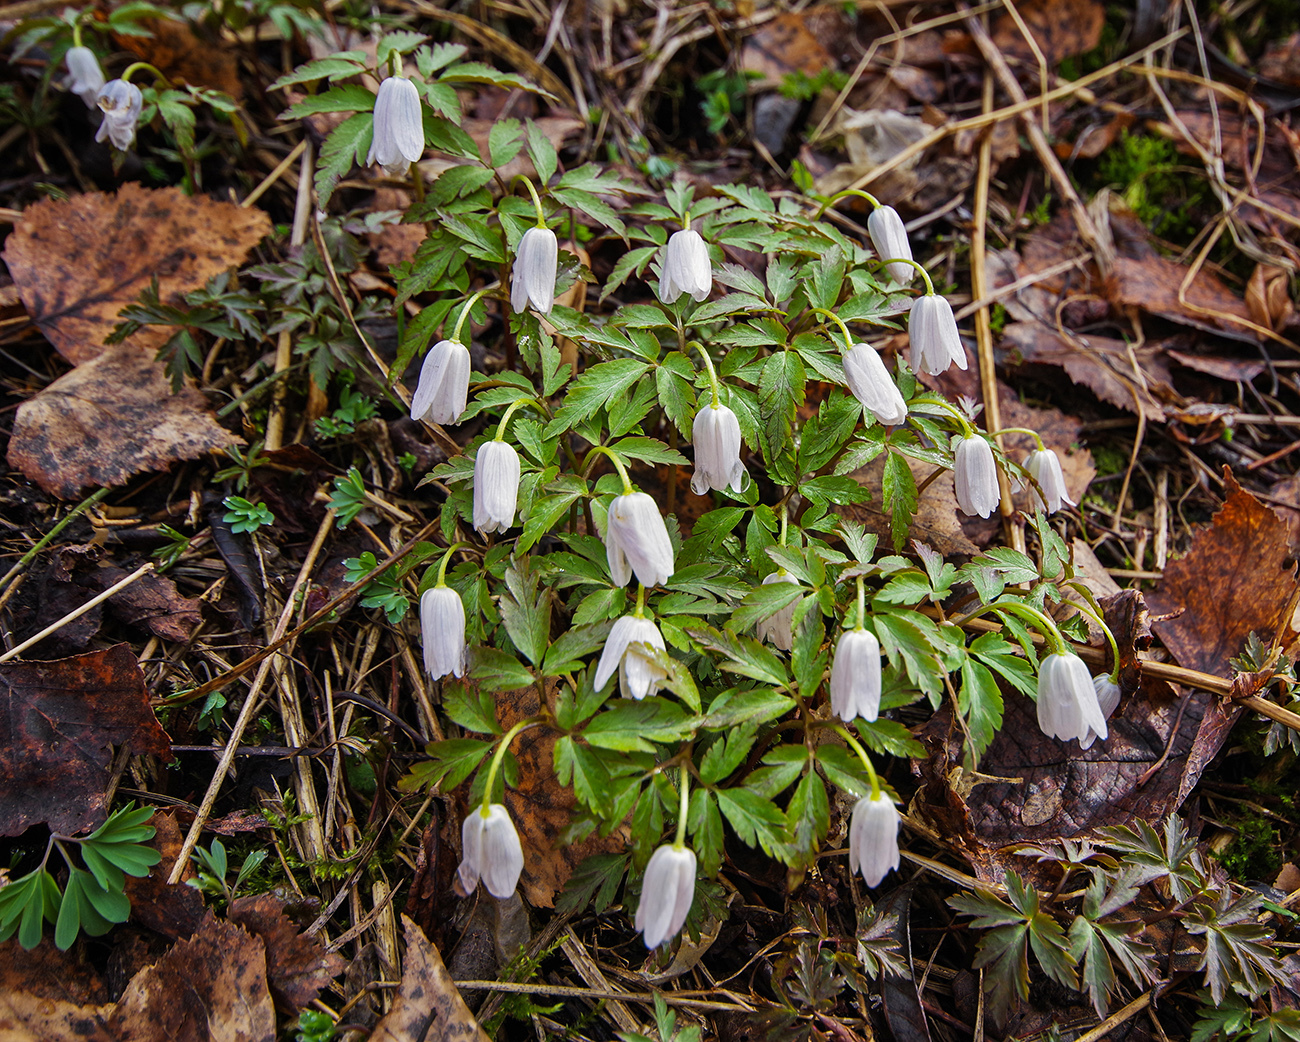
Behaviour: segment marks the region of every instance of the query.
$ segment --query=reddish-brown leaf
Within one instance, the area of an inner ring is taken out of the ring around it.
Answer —
[[[1069,57],[1085,53],[1098,46],[1105,20],[1105,7],[1099,0],[1023,0],[1015,7],[1050,67]],[[1004,55],[1015,57],[1032,69],[1037,58],[1020,27],[1009,11],[1003,11],[995,20],[992,33],[994,42]]]
[[[262,939],[265,946],[269,988],[277,1006],[286,1016],[295,1016],[317,997],[322,988],[346,969],[347,962],[335,953],[327,952],[315,939],[303,936],[285,913],[283,902],[269,894],[238,898],[230,904],[228,918]]]
[[[378,1024],[370,1037],[371,1042],[451,1042],[458,1039],[467,1042],[490,1042],[461,997],[438,951],[409,918],[402,916],[406,943],[405,964],[402,980],[390,1011]]]

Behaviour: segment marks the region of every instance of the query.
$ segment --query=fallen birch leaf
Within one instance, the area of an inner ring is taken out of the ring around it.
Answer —
[[[406,942],[405,965],[400,986],[395,996],[391,1010],[379,1021],[370,1037],[370,1042],[452,1042],[458,1040],[490,1041],[457,991],[438,951],[408,917],[402,916]]]
[[[285,913],[283,903],[269,893],[255,896],[237,898],[230,905],[228,918],[262,939],[266,949],[268,983],[277,1007],[288,1016],[295,1016],[316,998],[323,987],[346,970],[347,962],[338,954],[326,951],[316,939],[302,935]]]

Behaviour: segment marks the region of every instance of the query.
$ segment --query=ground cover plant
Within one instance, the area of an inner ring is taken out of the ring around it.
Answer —
[[[2,1014],[22,1037],[577,1038],[1163,1037],[1280,1039],[1300,1037],[1294,946],[1297,639],[1294,300],[1300,185],[1289,120],[1300,25],[1279,36],[1264,5],[1174,9],[1158,24],[1084,0],[888,12],[688,5],[586,16],[521,6],[112,5],[59,9],[35,0],[5,14],[2,145],[23,154],[5,185],[3,361],[8,409],[1,685],[8,712],[0,761]]]

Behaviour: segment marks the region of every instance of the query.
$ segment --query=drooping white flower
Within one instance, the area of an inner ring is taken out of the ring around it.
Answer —
[[[1081,743],[1092,734],[1105,740],[1108,734],[1106,720],[1100,708],[1097,689],[1084,661],[1072,653],[1055,653],[1044,658],[1040,666],[1037,700],[1037,714],[1040,727],[1044,734],[1066,742],[1077,738]]]
[[[142,109],[143,99],[140,89],[133,84],[121,79],[115,79],[103,85],[97,92],[96,101],[104,116],[96,135],[96,142],[102,142],[107,137],[118,151],[127,151],[136,137],[136,125]]]
[[[626,615],[616,621],[608,636],[595,673],[594,686],[596,691],[602,691],[617,670],[620,690],[623,697],[638,700],[657,693],[668,672],[659,665],[649,653],[654,649],[666,651],[665,642],[656,624],[649,618]]]
[[[695,450],[695,469],[691,484],[692,491],[701,495],[711,489],[720,490],[729,486],[737,493],[741,492],[746,469],[740,458],[741,434],[737,415],[727,406],[706,405],[698,411],[693,424],[692,438]]]
[[[1113,682],[1109,675],[1103,673],[1093,678],[1093,685],[1103,719],[1108,720],[1112,716],[1119,704],[1121,693],[1119,685]],[[1092,745],[1098,736],[1096,731],[1089,727],[1088,732],[1080,742],[1081,749],[1087,749]]]
[[[696,878],[696,855],[688,848],[665,844],[653,853],[645,871],[640,902],[636,913],[635,924],[648,949],[653,949],[676,936],[683,927],[693,901]]]
[[[759,621],[756,626],[756,634],[759,640],[767,641],[780,650],[790,651],[793,644],[793,618],[798,602],[797,598],[768,618]],[[764,578],[761,584],[786,583],[798,586],[798,580],[783,569],[779,569]]]
[[[415,84],[408,78],[401,76],[391,76],[380,83],[374,106],[372,141],[366,161],[368,165],[377,161],[390,176],[405,177],[411,163],[421,159],[425,145],[420,98]]]
[[[667,581],[674,571],[674,554],[664,521],[654,500],[647,493],[633,492],[614,498],[608,511],[605,535],[608,563],[614,584],[624,586],[633,574],[647,588]]]
[[[521,468],[520,458],[515,449],[506,442],[492,440],[481,445],[476,456],[473,499],[473,526],[480,533],[503,531],[513,526],[516,507]]]
[[[93,51],[84,46],[73,46],[66,53],[65,58],[69,74],[66,84],[69,91],[78,95],[89,109],[97,106],[97,96],[100,89],[105,83],[105,78]]]
[[[465,629],[466,625],[464,606],[458,593],[448,586],[437,586],[424,591],[420,601],[420,618],[425,670],[432,679],[439,679],[450,673],[460,678],[465,673],[466,655]]]
[[[935,375],[945,372],[953,363],[963,370],[967,369],[967,360],[951,305],[943,296],[931,294],[920,297],[912,305],[909,327],[909,338],[911,346],[910,363],[914,371]]]
[[[1035,509],[1043,509],[1048,516],[1059,510],[1063,504],[1076,505],[1069,497],[1060,461],[1054,450],[1043,448],[1031,453],[1025,463],[1025,468],[1037,484],[1039,488],[1031,488],[1031,496]]]
[[[465,894],[473,893],[481,879],[489,893],[498,898],[507,898],[514,894],[524,863],[521,841],[505,805],[491,804],[485,808],[474,808],[464,821],[462,831],[462,859],[458,868],[458,879]]]
[[[860,716],[872,723],[878,718],[881,695],[881,648],[875,635],[865,629],[844,631],[841,635],[835,649],[830,681],[831,703],[834,714],[846,722]]]
[[[521,237],[512,268],[511,283],[511,307],[514,312],[522,313],[531,301],[533,308],[540,313],[549,314],[553,308],[558,260],[558,242],[555,233],[547,227],[531,227]]]
[[[464,345],[454,340],[443,340],[436,343],[428,352],[422,366],[418,384],[411,405],[411,419],[444,425],[456,423],[466,406],[470,371],[470,355]]]
[[[712,269],[707,246],[701,236],[692,229],[682,229],[670,236],[666,244],[658,293],[660,301],[668,305],[675,302],[682,293],[688,293],[696,302],[703,301],[709,294],[712,287]]]
[[[901,217],[893,207],[882,206],[875,208],[868,218],[867,227],[873,245],[881,261],[899,257],[910,261],[913,256],[906,230]],[[898,283],[909,283],[917,272],[911,265],[902,263],[886,264],[886,270],[891,278]]]
[[[874,415],[879,422],[885,425],[898,425],[904,422],[907,416],[907,406],[879,355],[870,345],[859,343],[854,345],[843,355],[843,366],[849,389],[867,411]]]
[[[898,836],[901,819],[893,802],[883,791],[874,797],[869,796],[859,799],[852,810],[849,833],[849,857],[851,871],[860,871],[865,883],[872,888],[878,886],[890,870],[896,870],[900,863]]]
[[[996,463],[990,446],[987,440],[977,434],[961,439],[954,453],[954,482],[956,497],[959,507],[965,514],[987,518],[999,505],[1000,493]]]

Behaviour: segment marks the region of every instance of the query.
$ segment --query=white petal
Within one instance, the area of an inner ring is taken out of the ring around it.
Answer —
[[[693,899],[697,858],[689,848],[676,849],[673,845],[663,845],[654,852],[647,866],[643,880],[642,893],[635,920],[636,929],[642,933],[646,947],[653,949],[676,935],[683,926]]]
[[[516,313],[522,313],[531,301],[534,309],[543,314],[549,314],[553,307],[558,261],[558,243],[555,233],[548,228],[534,227],[527,230],[521,238],[512,269],[511,306]]]
[[[480,875],[489,893],[498,898],[507,898],[515,891],[523,866],[523,853],[520,839],[506,808],[500,804],[490,804],[489,815],[484,825],[480,866]]]
[[[429,588],[422,594],[420,604],[420,617],[425,669],[433,679],[439,679],[450,673],[458,677],[463,676],[465,671],[465,614],[463,604],[458,593],[448,586]]]
[[[74,46],[66,52],[65,58],[69,73],[67,85],[69,91],[77,94],[89,108],[95,108],[98,92],[105,83],[105,79],[96,57],[90,49],[84,46]]]
[[[1025,468],[1039,487],[1032,490],[1032,500],[1036,507],[1049,515],[1059,510],[1063,504],[1075,505],[1068,494],[1060,461],[1055,452],[1049,449],[1043,449],[1032,452],[1025,462]]]
[[[659,290],[660,301],[667,304],[675,302],[682,293],[687,293],[698,302],[706,298],[712,289],[712,271],[707,245],[699,234],[691,229],[683,229],[670,236],[665,248]]]
[[[907,416],[907,406],[877,352],[869,344],[854,344],[844,355],[843,363],[846,379],[850,390],[867,411],[873,414],[880,423],[887,425],[898,425],[904,422]]]
[[[513,447],[502,441],[493,440],[481,445],[476,456],[474,484],[473,513],[474,529],[484,533],[503,531],[513,526],[521,468],[519,455]]]
[[[976,515],[986,518],[998,507],[1000,495],[996,463],[989,443],[982,437],[975,435],[963,439],[959,442],[954,454],[954,483],[956,498],[961,510],[968,515]]]
[[[881,693],[881,654],[879,642],[873,634],[865,630],[843,632],[836,645],[830,682],[832,710],[839,718],[847,722],[859,716],[873,723],[878,718]]]
[[[462,859],[458,868],[458,875],[462,888],[466,895],[473,893],[477,886],[481,874],[483,833],[485,821],[477,807],[464,820],[462,828]]]
[[[875,799],[869,796],[858,800],[853,811],[850,826],[850,871],[860,871],[866,884],[871,887],[877,887],[891,869],[897,869],[900,859],[897,839],[900,817],[891,799],[882,792]]]
[[[692,440],[695,450],[695,472],[692,479],[692,490],[701,495],[710,489],[719,490],[731,486],[737,491],[741,490],[745,469],[739,458],[742,441],[738,418],[733,411],[725,406],[714,407],[707,405],[697,412],[693,425]]]
[[[759,640],[767,641],[780,650],[790,651],[793,644],[793,616],[798,604],[798,597],[788,605],[767,618],[759,621],[756,626],[756,634]],[[798,580],[783,570],[779,569],[763,578],[761,586],[780,582],[799,585]]]
[[[607,555],[615,584],[626,584],[629,566],[640,582],[648,587],[667,582],[674,570],[674,554],[664,521],[653,499],[645,493],[635,492],[616,497],[609,507],[606,526]],[[616,560],[617,555],[625,557],[626,561]]]
[[[936,375],[946,371],[952,363],[964,371],[967,367],[966,355],[951,307],[945,297],[931,294],[920,297],[913,303],[909,323],[909,337],[911,345],[911,365],[914,371]]]
[[[417,421],[423,420],[442,425],[454,424],[464,411],[467,399],[470,367],[469,351],[457,341],[443,340],[435,344],[429,351],[422,365],[419,381],[411,405],[411,418]]]
[[[868,218],[867,226],[872,242],[880,259],[903,258],[910,260],[913,256],[904,223],[895,209],[889,206],[875,208]],[[886,271],[895,282],[907,284],[915,277],[916,271],[911,265],[900,263],[886,265]]]

